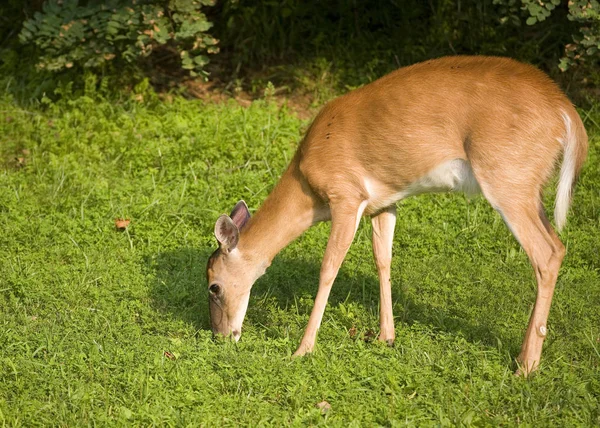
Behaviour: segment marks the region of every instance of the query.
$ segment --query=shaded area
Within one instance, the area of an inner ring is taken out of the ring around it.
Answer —
[[[153,304],[157,310],[161,311],[192,325],[197,329],[210,329],[205,273],[206,261],[212,250],[206,250],[202,251],[189,248],[184,248],[177,250],[163,252],[153,257],[146,257],[145,261],[147,270],[151,278],[150,289]]]
[[[188,248],[163,252],[152,258],[147,258],[146,263],[152,277],[150,289],[154,305],[158,310],[202,330],[210,330],[205,269],[206,260],[213,250],[209,249],[200,250]],[[272,309],[271,305],[275,305],[275,310],[297,311],[308,318],[318,286],[319,264],[280,256],[276,258],[266,274],[254,285],[245,322],[264,328],[266,336],[275,338],[281,333],[277,328],[270,330]],[[518,352],[520,343],[515,343],[504,330],[506,326],[499,316],[476,319],[462,312],[454,305],[441,309],[422,302],[404,291],[402,284],[393,285],[393,299],[396,330],[402,329],[405,324],[419,323],[441,331],[461,335],[473,342],[480,342],[487,346],[496,347],[502,342],[513,356]],[[326,312],[339,309],[340,305],[355,304],[378,319],[374,325],[378,326],[379,283],[373,267],[373,275],[352,274],[342,267],[333,287]],[[371,330],[371,322],[370,325],[347,325],[346,328],[355,327],[359,330]],[[298,306],[298,300],[305,303]],[[523,334],[527,327],[523,324]]]
[[[221,2],[207,12],[214,25],[213,34],[220,39],[221,57],[230,61],[230,70],[238,74],[270,65],[294,62],[311,63],[316,57],[333,61],[334,68],[348,66],[346,84],[356,84],[353,78],[368,78],[371,73],[379,75],[397,67],[441,55],[466,54],[510,55],[515,58],[532,61],[543,67],[552,68],[563,53],[563,46],[570,41],[576,25],[566,19],[568,8],[562,4],[546,19],[533,26],[523,25],[528,12],[518,7],[510,7],[497,1],[422,1],[412,0],[399,2],[377,1],[296,1],[274,2],[251,1],[239,2]],[[273,78],[278,79],[274,69]]]
[[[578,103],[589,103],[591,72],[560,73],[558,64],[565,55],[565,45],[572,46],[579,24],[571,17],[566,2],[558,5],[543,19],[534,21],[536,25],[528,25],[530,14],[525,4],[493,0],[477,1],[410,1],[392,2],[388,0],[364,1],[300,1],[266,2],[249,0],[244,2],[220,2],[206,12],[215,25],[211,31],[220,41],[220,52],[207,67],[218,87],[235,95],[243,91],[262,94],[268,82],[272,82],[279,93],[296,93],[296,89],[316,95],[317,103],[329,98],[332,94],[320,94],[324,86],[332,87],[336,93],[370,82],[399,67],[446,55],[492,55],[507,56],[531,63],[548,72],[566,88]]]
[[[535,64],[552,75],[581,104],[598,95],[597,89],[598,77],[593,73],[599,57],[592,52],[578,57],[583,66],[568,73],[560,73],[558,66],[578,45],[587,18],[580,16],[576,19],[566,3],[545,2],[544,8],[531,1],[516,4],[508,0],[416,1],[297,1],[268,2],[251,0],[242,1],[220,1],[190,13],[191,19],[207,20],[194,46],[205,52],[200,56],[181,41],[187,33],[166,42],[153,34],[160,28],[148,29],[139,23],[120,26],[117,17],[110,21],[111,28],[129,29],[132,34],[119,34],[118,39],[133,37],[128,43],[97,40],[107,51],[97,49],[90,60],[71,63],[58,74],[34,67],[45,50],[30,43],[20,43],[18,37],[25,21],[44,9],[42,0],[24,2],[9,0],[0,7],[0,67],[15,78],[7,88],[20,99],[31,100],[42,96],[53,97],[54,88],[81,87],[83,71],[89,70],[111,81],[109,87],[129,90],[146,75],[161,92],[175,90],[203,98],[220,99],[224,94],[246,101],[266,94],[291,95],[300,103],[305,95],[311,98],[306,104],[320,104],[334,95],[371,81],[398,67],[440,56],[474,54],[508,56]],[[148,1],[158,10],[164,33],[169,33],[164,26],[170,22],[165,16],[177,16],[169,6],[187,3]],[[136,50],[135,36],[146,33],[152,39],[134,62],[131,57]],[[69,21],[49,14],[53,32],[68,31]],[[70,55],[81,50],[85,39],[77,39],[64,51]],[[211,81],[210,87],[188,74],[191,69],[208,76]],[[115,2],[123,11],[138,9],[139,4],[120,0]],[[100,2],[92,1],[79,6],[91,12]],[[591,45],[597,36],[596,27],[587,30]],[[58,37],[53,43],[61,46],[66,37]],[[547,10],[542,19],[531,17]]]

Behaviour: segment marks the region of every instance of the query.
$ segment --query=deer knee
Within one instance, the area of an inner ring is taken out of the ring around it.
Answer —
[[[391,268],[391,260],[387,258],[376,258],[375,260],[375,264],[378,271],[383,271],[390,270]]]
[[[548,264],[544,263],[545,264],[540,264],[536,266],[536,273],[538,277],[540,280],[540,285],[545,285],[548,281],[548,280],[551,276],[551,271],[548,266]]]
[[[553,253],[552,256],[556,263],[560,266],[565,255],[566,251],[565,247],[561,242],[557,240],[553,249]]]

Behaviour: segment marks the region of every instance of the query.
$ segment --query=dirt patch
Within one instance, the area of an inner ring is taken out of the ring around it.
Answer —
[[[206,82],[200,79],[190,79],[183,82],[183,86],[186,90],[186,94],[191,97],[218,103],[225,103],[232,99],[243,106],[249,106],[253,101],[264,98],[264,95],[257,93],[252,93],[243,89],[233,87],[232,82],[226,83],[222,82],[217,79]],[[295,91],[290,92],[287,88],[275,89],[274,94],[267,96],[279,106],[285,105],[302,120],[308,120],[314,117],[319,109],[311,95]]]

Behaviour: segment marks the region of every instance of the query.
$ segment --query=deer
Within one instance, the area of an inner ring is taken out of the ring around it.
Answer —
[[[544,339],[548,335],[547,321],[559,269],[565,254],[565,248],[545,213],[541,192],[559,165],[554,214],[556,230],[560,231],[565,224],[574,188],[587,154],[588,138],[582,121],[572,103],[549,76],[535,67],[509,58],[478,56],[455,56],[430,60],[398,69],[383,77],[330,101],[320,111],[306,132],[289,165],[260,208],[252,216],[244,200],[237,203],[229,215],[218,216],[214,230],[219,247],[209,258],[206,270],[212,333],[239,341],[252,287],[282,249],[318,222],[331,221],[331,227],[320,270],[318,288],[306,329],[294,356],[301,356],[313,350],[332,286],[363,216],[371,216],[373,254],[379,280],[380,302],[380,330],[378,339],[392,345],[395,338],[391,283],[392,246],[396,221],[396,203],[410,196],[431,192],[461,191],[470,194],[482,194],[502,218],[526,254],[533,268],[537,285],[536,299],[518,357],[516,374],[528,375],[539,367]]]

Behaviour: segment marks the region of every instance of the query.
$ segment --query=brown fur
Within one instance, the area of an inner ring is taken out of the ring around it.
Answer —
[[[452,159],[467,159],[486,177],[531,187],[536,196],[540,186],[546,182],[561,151],[561,147],[557,140],[565,133],[561,109],[569,114],[579,130],[583,129],[580,119],[570,103],[554,82],[536,68],[507,58],[485,57],[449,57],[425,62],[397,70],[379,80],[334,100],[324,107],[313,123],[299,149],[301,155],[300,168],[313,190],[325,200],[341,195],[345,197],[348,190],[361,190],[363,176],[369,175],[384,185],[387,192],[394,193],[443,162]],[[372,213],[376,207],[368,207],[367,214]],[[506,193],[512,190],[506,185]]]
[[[319,289],[307,329],[296,355],[312,351],[331,286],[354,235],[360,215],[373,215],[375,259],[381,283],[382,307],[381,339],[390,342],[394,337],[389,276],[396,200],[419,179],[449,161],[462,160],[470,167],[484,195],[502,215],[530,258],[538,283],[538,296],[519,359],[526,374],[539,364],[547,317],[558,270],[564,254],[564,248],[544,214],[540,198],[541,189],[552,173],[563,150],[566,128],[564,115],[568,115],[576,145],[573,175],[578,175],[587,153],[587,136],[580,118],[570,102],[553,81],[534,67],[505,58],[489,57],[447,57],[403,68],[328,103],[315,118],[290,165],[261,208],[239,233],[239,243],[230,256],[221,251],[211,257],[207,274],[209,283],[220,283],[224,295],[217,299],[227,321],[246,313],[232,296],[248,296],[252,285],[279,251],[314,223],[331,219],[332,227],[320,274]],[[213,322],[213,330],[223,334],[241,326],[226,325],[229,321]]]

